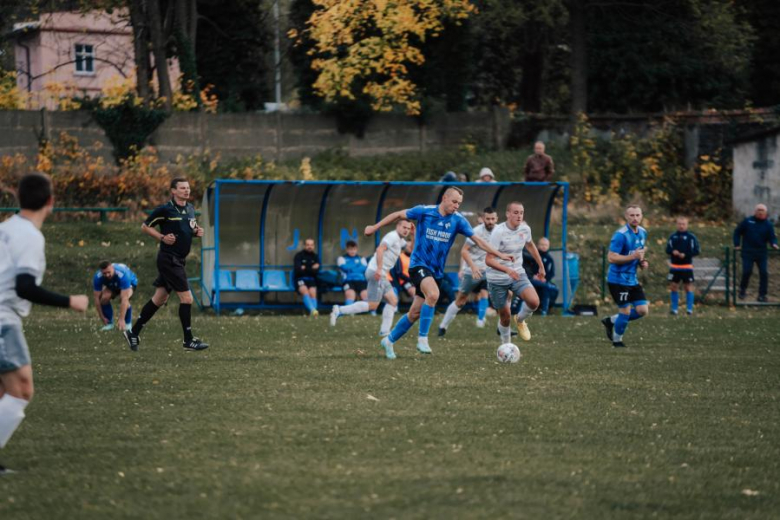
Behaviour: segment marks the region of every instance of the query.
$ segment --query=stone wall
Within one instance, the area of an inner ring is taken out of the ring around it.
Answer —
[[[473,142],[489,148],[502,149],[506,147],[510,126],[510,114],[505,110],[497,109],[492,111],[434,115],[426,124],[420,124],[416,119],[397,114],[379,114],[372,118],[362,138],[337,132],[335,118],[317,114],[285,113],[206,114],[198,113],[173,113],[150,138],[150,144],[157,148],[163,161],[174,161],[178,155],[186,156],[207,151],[225,158],[245,157],[259,154],[268,159],[280,160],[314,155],[329,150],[340,149],[353,156],[360,156],[457,148],[465,142]],[[0,155],[19,153],[32,157],[37,151],[39,138],[53,139],[64,131],[78,139],[80,144],[111,161],[112,148],[101,128],[85,112],[15,111],[0,111]]]

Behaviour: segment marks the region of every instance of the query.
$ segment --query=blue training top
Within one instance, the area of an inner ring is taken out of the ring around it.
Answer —
[[[442,216],[439,212],[438,205],[419,205],[405,211],[408,218],[417,222],[414,246],[410,262],[410,267],[426,267],[431,270],[435,278],[443,277],[447,256],[458,233],[470,238],[474,233],[472,227],[466,218],[457,212],[447,216]]]
[[[342,273],[343,279],[348,282],[351,281],[366,281],[365,274],[364,274],[367,267],[366,259],[357,255],[353,256],[343,255],[337,259],[337,264]]]
[[[117,263],[112,263],[115,273],[111,279],[107,279],[102,275],[99,269],[93,277],[93,287],[94,291],[101,291],[104,286],[113,291],[121,291],[132,287],[136,287],[138,282],[136,274],[125,264]]]
[[[616,231],[612,238],[609,250],[614,253],[626,256],[632,254],[635,250],[646,247],[647,243],[647,231],[640,226],[635,234],[627,224]],[[610,264],[608,272],[608,282],[627,286],[634,286],[639,284],[637,277],[637,269],[639,264],[639,260],[634,260],[624,264]]]

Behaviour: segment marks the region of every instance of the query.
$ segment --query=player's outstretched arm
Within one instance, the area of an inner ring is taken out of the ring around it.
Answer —
[[[64,308],[70,308],[84,313],[88,306],[88,297],[85,295],[75,295],[71,296],[63,295],[47,290],[37,284],[33,275],[29,274],[18,274],[15,280],[15,289],[18,296],[33,303]]]
[[[515,257],[500,252],[495,249],[487,242],[483,239],[475,235],[470,237],[473,242],[479,247],[488,253],[503,260],[513,262]]]
[[[541,256],[534,242],[530,241],[524,246],[530,253],[532,257],[536,262],[538,266],[538,271],[535,277],[543,282],[546,278],[546,273]]]
[[[384,253],[387,249],[387,246],[383,241],[376,250],[376,262],[377,268],[373,278],[377,281],[380,281],[385,274],[383,271],[383,261]]]
[[[406,210],[399,210],[388,215],[381,220],[376,224],[367,226],[364,232],[366,236],[370,236],[380,229],[385,226],[393,223],[402,218],[407,218]]]

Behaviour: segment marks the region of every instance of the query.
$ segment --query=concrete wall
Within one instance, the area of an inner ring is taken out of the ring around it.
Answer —
[[[510,128],[510,117],[507,111],[498,109],[490,112],[447,114],[436,115],[424,126],[415,119],[398,114],[380,114],[372,118],[362,139],[350,134],[341,134],[337,131],[335,118],[317,114],[275,113],[217,114],[175,113],[162,124],[150,138],[150,144],[158,149],[162,161],[174,161],[178,155],[186,156],[207,151],[225,158],[247,157],[259,154],[268,159],[276,160],[316,155],[327,150],[342,149],[352,156],[362,156],[391,153],[416,152],[456,148],[466,142],[473,142],[494,149],[505,149]],[[37,151],[38,135],[51,140],[64,132],[77,138],[80,144],[110,160],[112,148],[101,128],[84,112],[70,112],[0,111],[0,155],[20,153],[33,157]]]
[[[778,139],[780,139],[780,132],[770,135],[765,135],[754,140],[737,144],[733,150],[734,167],[733,198],[733,208],[735,212],[743,216],[752,214],[756,204],[763,203],[768,206],[770,218],[776,219],[780,211],[780,156],[778,150]]]

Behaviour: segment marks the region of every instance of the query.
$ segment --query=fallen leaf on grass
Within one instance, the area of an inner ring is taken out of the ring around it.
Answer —
[[[374,401],[380,401],[379,399],[370,394],[367,394],[366,398],[369,400]]]
[[[759,491],[748,489],[743,489],[740,493],[746,496],[757,496],[760,494]]]

